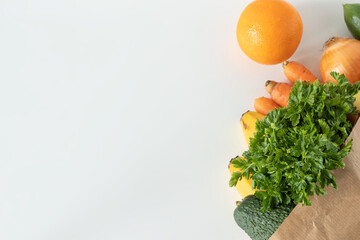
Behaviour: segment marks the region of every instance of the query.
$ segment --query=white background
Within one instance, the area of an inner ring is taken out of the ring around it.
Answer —
[[[252,62],[241,51],[237,44],[235,32],[238,18],[242,10],[251,1],[179,0],[100,0],[0,0],[0,240],[67,240],[214,239],[249,239],[236,224],[232,216],[236,200],[241,199],[236,190],[228,187],[229,174],[227,168],[228,161],[246,149],[239,120],[244,111],[251,109],[254,98],[267,95],[263,86],[267,79],[285,81],[281,65],[267,66]],[[300,61],[318,76],[322,44],[331,36],[350,36],[345,25],[340,1],[291,0],[303,18],[304,30],[302,42],[292,59]]]

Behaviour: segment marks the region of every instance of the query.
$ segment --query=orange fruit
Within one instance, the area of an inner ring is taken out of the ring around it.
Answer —
[[[303,26],[301,18],[297,10],[289,3],[283,0],[255,0],[244,9],[239,19],[237,27],[237,37],[240,47],[247,56],[258,63],[271,65],[283,62],[291,57],[297,49],[301,39],[303,31]]]

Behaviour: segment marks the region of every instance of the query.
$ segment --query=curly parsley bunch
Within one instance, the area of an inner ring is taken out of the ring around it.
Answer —
[[[333,72],[332,75],[338,84],[330,83],[322,84],[317,81],[312,84],[308,82],[296,82],[291,91],[289,98],[289,103],[287,107],[275,109],[267,114],[263,120],[258,120],[256,124],[256,132],[250,142],[249,150],[243,153],[244,160],[237,157],[231,161],[236,168],[240,168],[243,172],[233,172],[229,185],[234,187],[241,177],[252,179],[253,188],[260,189],[254,194],[262,200],[262,210],[268,210],[277,204],[301,203],[305,205],[312,205],[308,197],[315,194],[320,195],[326,194],[325,187],[329,185],[337,189],[336,181],[330,171],[339,168],[344,168],[343,158],[349,154],[352,144],[352,140],[345,144],[353,126],[351,122],[347,120],[347,115],[357,113],[353,104],[355,100],[354,96],[358,91],[360,83],[352,84],[343,75]]]

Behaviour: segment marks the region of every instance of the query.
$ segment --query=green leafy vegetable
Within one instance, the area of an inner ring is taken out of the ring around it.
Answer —
[[[338,84],[331,83],[321,84],[317,81],[312,84],[308,82],[296,82],[291,90],[288,107],[275,109],[267,114],[263,120],[258,120],[256,124],[256,132],[250,142],[249,150],[243,153],[244,159],[235,158],[232,162],[236,168],[240,168],[243,172],[234,172],[230,181],[229,186],[235,186],[238,180],[244,177],[252,179],[253,188],[260,189],[254,194],[262,200],[262,210],[266,211],[281,203],[291,203],[307,205],[312,205],[308,197],[315,194],[320,195],[326,194],[325,187],[329,185],[337,189],[336,181],[330,171],[339,168],[344,168],[345,164],[342,159],[350,152],[353,140],[344,145],[352,129],[353,124],[347,120],[347,115],[356,113],[356,109],[353,104],[355,100],[354,96],[358,91],[360,83],[352,84],[343,75],[333,72],[332,75]]]

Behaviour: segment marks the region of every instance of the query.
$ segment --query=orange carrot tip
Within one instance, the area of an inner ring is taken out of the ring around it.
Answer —
[[[255,99],[254,103],[254,107],[256,111],[256,112],[260,113],[264,115],[267,115],[268,113],[269,112],[276,108],[277,108],[281,107],[271,99],[264,97],[260,97],[256,99]]]

